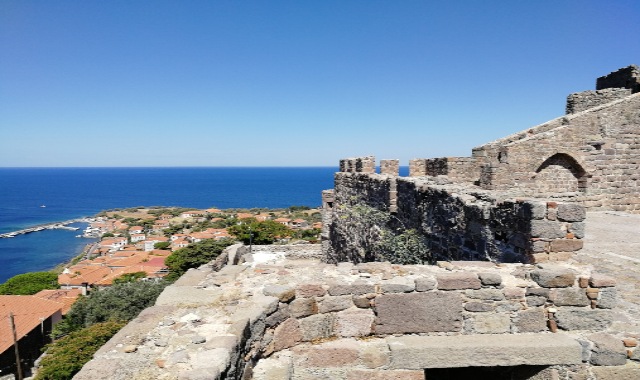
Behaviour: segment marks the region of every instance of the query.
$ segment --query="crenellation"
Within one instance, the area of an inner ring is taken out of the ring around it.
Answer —
[[[384,160],[380,160],[380,170],[381,174],[395,176],[399,176],[399,172],[400,164],[398,159],[388,159]]]

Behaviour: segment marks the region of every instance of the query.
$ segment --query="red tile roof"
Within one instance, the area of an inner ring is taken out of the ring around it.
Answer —
[[[0,353],[2,353],[13,345],[13,341],[9,318],[9,313],[13,313],[18,340],[27,335],[30,331],[39,326],[41,322],[41,317],[45,319],[57,313],[61,313],[63,307],[62,303],[52,301],[32,296],[12,295],[0,295]]]

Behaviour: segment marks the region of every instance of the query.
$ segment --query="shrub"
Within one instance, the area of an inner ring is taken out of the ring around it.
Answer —
[[[58,275],[51,272],[32,272],[28,273],[17,275],[9,279],[4,283],[0,285],[0,294],[7,295],[32,295],[44,289],[55,289],[59,288],[57,280]]]
[[[46,347],[47,353],[42,360],[37,374],[34,380],[60,380],[71,379],[82,367],[86,363],[91,359],[95,352],[123,327],[125,323],[113,321],[110,321],[101,323],[76,331],[61,339],[50,344]]]
[[[233,244],[233,240],[229,239],[218,240],[206,239],[196,243],[192,244],[184,248],[175,251],[165,259],[165,263],[169,268],[171,272],[167,277],[168,280],[176,279],[189,269],[198,267],[211,261],[217,257],[225,248]]]

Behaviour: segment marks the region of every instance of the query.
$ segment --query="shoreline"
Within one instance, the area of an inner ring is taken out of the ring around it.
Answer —
[[[69,224],[78,223],[90,223],[91,217],[83,217],[60,222],[56,222],[41,224],[29,227],[15,231],[0,234],[0,238],[13,238],[17,236],[45,230],[56,229],[67,229],[78,230],[79,228],[68,227]]]

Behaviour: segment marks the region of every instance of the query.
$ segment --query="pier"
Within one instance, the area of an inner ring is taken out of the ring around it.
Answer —
[[[0,238],[12,238],[16,236],[46,230],[57,229],[76,230],[80,229],[76,227],[70,227],[67,225],[74,223],[83,222],[87,222],[87,218],[80,218],[62,222],[58,222],[40,225],[7,233],[0,234]]]

